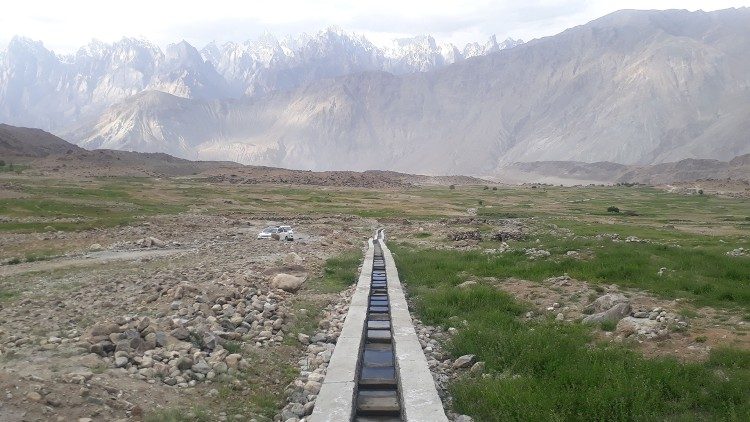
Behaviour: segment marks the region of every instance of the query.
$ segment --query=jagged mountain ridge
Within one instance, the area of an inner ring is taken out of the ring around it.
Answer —
[[[418,37],[386,49],[375,46],[365,38],[330,27],[314,36],[304,35],[278,40],[269,34],[243,43],[209,44],[200,51],[185,41],[170,45],[164,50],[147,41],[129,38],[110,44],[94,41],[70,55],[60,56],[45,48],[41,42],[19,37],[14,38],[0,55],[0,122],[37,127],[57,131],[80,119],[97,115],[109,107],[145,90],[156,90],[187,98],[208,100],[257,95],[277,90],[287,90],[315,80],[363,71],[382,70],[400,73],[430,70],[464,58],[464,53],[442,57],[443,51],[459,51],[455,46],[437,44],[432,37]],[[522,41],[509,39],[499,44],[493,36],[488,43],[477,50],[477,43],[465,46],[466,55],[480,55],[517,45]]]
[[[68,132],[66,136],[87,148],[101,147],[166,152],[192,159],[227,159],[245,163],[304,169],[380,169],[431,174],[493,175],[509,163],[557,160],[647,165],[690,158],[730,159],[750,152],[750,52],[750,9],[742,8],[714,12],[662,11],[620,11],[562,33],[480,57],[475,57],[429,72],[400,75],[379,72],[361,73],[311,82],[289,91],[276,91],[260,98],[231,101],[199,101],[175,98],[166,94],[145,93],[113,108],[102,117]]]

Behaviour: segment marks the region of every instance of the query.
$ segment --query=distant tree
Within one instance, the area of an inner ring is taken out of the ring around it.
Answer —
[[[497,191],[497,187],[493,187],[492,189],[493,191]]]
[[[4,160],[0,160],[0,167],[1,167],[5,166],[5,162]]]
[[[615,206],[611,206],[607,208],[607,212],[614,213],[619,213],[620,211],[621,210],[617,207]]]
[[[455,184],[454,186],[453,184],[449,186],[450,191],[451,190],[454,190],[455,188]]]
[[[480,206],[483,205],[483,200],[479,200],[478,203]]]
[[[483,190],[487,190],[490,188],[488,186],[484,186],[483,189]]]
[[[698,192],[699,195],[703,195],[704,193],[705,192],[701,189],[699,189]]]

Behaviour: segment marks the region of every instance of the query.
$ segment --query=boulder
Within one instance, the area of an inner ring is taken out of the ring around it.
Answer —
[[[240,354],[231,354],[227,356],[225,360],[226,364],[229,368],[236,369],[238,368],[240,360],[243,358]]]
[[[619,303],[605,311],[590,315],[584,318],[582,322],[585,324],[597,324],[605,322],[616,322],[629,315],[631,308],[629,303]]]
[[[586,306],[585,311],[592,313],[598,313],[606,311],[610,309],[616,305],[622,303],[628,303],[629,305],[629,300],[623,294],[617,293],[609,293],[599,297],[590,304]]]
[[[293,292],[297,291],[306,280],[308,275],[296,276],[292,275],[283,273],[279,273],[274,276],[271,280],[271,287],[277,289],[281,289],[289,292]]]
[[[121,331],[119,325],[112,323],[98,323],[91,327],[88,332],[88,337],[97,337],[108,336],[113,333]]]
[[[455,360],[452,366],[454,369],[465,368],[471,367],[472,365],[475,361],[475,355],[471,354],[469,355],[465,355],[460,357]]]

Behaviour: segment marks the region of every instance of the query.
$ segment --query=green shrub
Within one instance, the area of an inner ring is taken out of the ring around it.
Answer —
[[[620,211],[620,209],[618,207],[614,206],[610,206],[607,208],[607,212],[612,213],[619,213]]]

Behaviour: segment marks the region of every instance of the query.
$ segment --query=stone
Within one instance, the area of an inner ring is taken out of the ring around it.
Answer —
[[[312,401],[304,404],[303,410],[303,414],[305,415],[309,415],[312,414],[315,404],[316,403]]]
[[[598,313],[586,316],[582,322],[585,324],[598,324],[604,322],[616,322],[629,315],[631,309],[629,303],[618,303],[611,308],[603,312]]]
[[[303,333],[299,333],[297,337],[298,341],[304,345],[306,345],[310,344],[310,336]]]
[[[471,416],[464,415],[460,415],[454,419],[454,422],[474,422],[473,418],[469,417]]]
[[[94,243],[90,245],[89,249],[92,251],[101,251],[103,248],[101,244],[97,243]]]
[[[609,293],[599,297],[590,304],[586,306],[585,310],[589,312],[596,313],[607,311],[616,305],[620,303],[629,303],[629,300],[623,294],[617,293]]]
[[[37,392],[33,391],[27,393],[26,398],[31,401],[36,402],[41,402],[43,398],[43,396]]]
[[[298,265],[302,263],[303,259],[295,252],[291,252],[287,254],[286,254],[283,259],[284,264],[289,265]]]
[[[122,356],[115,358],[115,362],[114,360],[115,367],[119,368],[124,367],[128,364],[128,358],[123,356]]]
[[[563,313],[561,312],[557,314],[555,319],[559,322],[564,321],[565,318]]]
[[[470,373],[475,374],[482,374],[484,371],[486,363],[482,361],[480,361],[471,366],[470,371]]]
[[[204,374],[208,374],[208,372],[212,369],[210,365],[209,365],[204,361],[199,361],[199,362],[193,365],[191,369],[192,369],[192,371]]]
[[[103,323],[99,324],[96,324],[89,329],[88,335],[91,337],[95,337],[108,336],[113,333],[120,332],[120,328],[117,324],[111,323]]]
[[[464,282],[463,282],[458,285],[458,287],[463,289],[471,287],[477,285],[477,282],[473,280],[468,280]]]
[[[317,395],[320,391],[322,385],[320,382],[312,381],[307,381],[309,382],[305,383],[304,390],[309,394],[313,394]]]
[[[226,364],[229,368],[236,369],[238,368],[240,360],[243,358],[240,354],[229,354],[225,359]]]
[[[111,353],[115,351],[115,346],[112,342],[108,341],[104,341],[97,343],[90,346],[89,351],[96,354],[100,356],[106,356]]]
[[[458,358],[453,362],[452,366],[454,369],[467,368],[471,366],[474,362],[475,358],[475,355],[471,354],[469,355],[465,355]]]
[[[626,317],[619,321],[614,332],[623,337],[628,337],[632,335],[651,337],[655,337],[660,329],[660,325],[657,321],[645,318]]]
[[[292,292],[296,292],[302,285],[307,279],[307,275],[299,276],[295,276],[290,274],[280,273],[274,276],[271,280],[270,284],[272,288],[277,289],[281,289],[285,291]]]
[[[214,371],[218,374],[225,374],[228,370],[228,365],[224,362],[218,362],[214,367]]]
[[[193,360],[188,357],[180,357],[177,361],[175,365],[179,370],[185,370],[190,369],[193,365]]]
[[[287,406],[288,411],[292,416],[289,417],[299,417],[304,416],[304,407],[302,404],[298,403],[290,403],[288,407]]]
[[[179,340],[188,340],[190,337],[190,333],[188,329],[184,327],[178,327],[171,331],[170,335]]]

